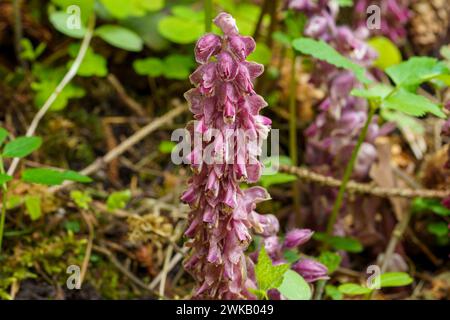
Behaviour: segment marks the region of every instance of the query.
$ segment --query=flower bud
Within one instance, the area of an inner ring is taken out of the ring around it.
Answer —
[[[195,57],[197,62],[203,64],[209,61],[211,57],[219,52],[221,44],[221,41],[219,36],[212,34],[207,34],[199,39],[195,47]]]
[[[303,259],[293,264],[292,269],[298,273],[308,282],[313,282],[318,280],[322,280],[329,279],[327,275],[328,270],[324,265],[311,259]]]
[[[287,233],[283,245],[285,248],[292,249],[305,243],[312,237],[313,233],[314,232],[308,229],[293,229]]]

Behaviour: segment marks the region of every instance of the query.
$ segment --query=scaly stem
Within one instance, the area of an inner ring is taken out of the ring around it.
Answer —
[[[290,78],[289,97],[289,116],[290,114],[289,123],[289,150],[292,163],[293,167],[294,166],[298,165],[297,148],[297,123],[296,100],[296,80],[295,76],[296,66],[296,56],[294,51],[292,49],[292,61]],[[297,224],[301,224],[300,217],[300,205],[299,184],[297,180],[292,183],[292,188],[294,204],[294,210]]]
[[[206,0],[204,1],[205,17],[205,32],[211,32],[212,28],[212,15],[213,5],[212,0]]]
[[[1,255],[2,247],[2,242],[3,238],[4,230],[6,215],[7,195],[7,186],[5,181],[1,187],[3,191],[2,194],[2,205],[0,219],[0,253]],[[4,174],[5,172],[3,164],[3,160],[0,156],[0,173]]]
[[[370,105],[369,113],[363,128],[358,138],[357,143],[355,147],[352,152],[350,160],[346,166],[342,180],[342,184],[340,186],[337,197],[327,224],[327,234],[332,236],[333,229],[339,212],[341,208],[345,193],[347,184],[349,182],[359,150],[366,137],[368,129],[376,110],[376,106]]]

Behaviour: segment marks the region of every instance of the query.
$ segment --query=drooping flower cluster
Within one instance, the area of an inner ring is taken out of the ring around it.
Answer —
[[[318,106],[319,112],[315,119],[305,132],[307,140],[305,160],[308,165],[316,171],[326,175],[330,175],[340,178],[348,162],[361,130],[367,118],[368,108],[365,100],[351,96],[350,91],[354,88],[362,86],[351,72],[337,68],[323,61],[316,61],[314,66],[317,70],[313,75],[312,81],[316,86],[321,87],[327,92],[326,97]],[[304,31],[307,36],[325,41],[339,52],[356,63],[365,66],[370,66],[376,56],[375,52],[365,42],[368,32],[363,26],[353,31],[350,27],[337,25],[335,20],[339,9],[327,0],[322,0],[302,13],[308,16],[308,21]],[[354,167],[352,179],[363,181],[368,179],[370,168],[377,156],[374,142],[377,136],[384,134],[388,128],[380,128],[377,123],[377,117],[370,123],[367,136],[361,147]],[[330,190],[315,186],[311,186],[312,212],[314,212],[314,222],[319,225],[324,225],[335,199],[336,190]],[[340,221],[338,220],[335,231],[338,235],[344,235],[344,231],[339,227]],[[291,8],[297,8],[292,5],[303,1],[291,1]]]
[[[261,153],[261,140],[268,136],[271,120],[258,114],[267,105],[263,98],[255,93],[252,82],[257,77],[263,73],[263,65],[246,61],[246,57],[255,49],[255,42],[251,37],[241,36],[233,18],[228,13],[220,13],[213,22],[223,31],[224,35],[207,34],[198,40],[195,49],[195,57],[200,66],[189,78],[195,88],[188,91],[185,95],[195,119],[194,123],[188,126],[191,135],[201,135],[201,143],[194,143],[192,151],[187,158],[194,172],[187,189],[181,199],[190,206],[192,210],[189,215],[189,226],[185,234],[191,239],[187,244],[191,251],[183,266],[190,272],[198,284],[193,294],[193,298],[228,299],[236,299],[253,297],[247,289],[254,286],[253,263],[244,253],[250,243],[252,231],[264,234],[272,234],[278,231],[278,220],[272,215],[262,216],[255,212],[256,204],[269,198],[267,191],[260,187],[240,188],[241,181],[253,183],[260,179],[262,165],[257,158]]]
[[[369,16],[371,16],[375,19],[379,19],[379,27],[374,25],[370,30],[371,34],[376,35],[382,35],[387,37],[397,44],[401,44],[405,39],[407,35],[407,31],[406,27],[410,17],[410,11],[408,7],[410,3],[410,0],[358,0],[355,5],[354,9],[356,25],[359,27],[366,26]],[[379,10],[379,16],[377,17],[372,15],[377,15],[378,11],[371,11],[367,12],[369,7],[374,5],[377,6],[377,10]]]

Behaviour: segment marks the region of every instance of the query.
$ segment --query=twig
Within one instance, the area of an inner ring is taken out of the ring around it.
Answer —
[[[419,189],[397,188],[387,188],[375,186],[373,184],[365,183],[360,183],[353,181],[349,181],[347,185],[347,191],[352,193],[367,194],[380,197],[394,197],[413,198],[417,197],[428,198],[437,198],[442,199],[448,197],[450,194],[450,190]],[[313,172],[306,168],[284,165],[280,165],[280,171],[283,172],[295,175],[300,179],[311,182],[330,187],[340,187],[343,181]]]
[[[118,95],[125,104],[127,106],[134,112],[138,115],[142,117],[146,117],[146,113],[143,107],[135,100],[129,96],[120,82],[114,74],[108,74],[107,79],[117,92]]]
[[[102,157],[98,159],[84,169],[79,172],[84,175],[89,175],[95,172],[100,169],[103,165],[107,164],[117,157],[121,155],[126,151],[144,138],[151,133],[166,123],[172,120],[179,115],[188,109],[187,105],[179,103],[179,105],[174,109],[168,112],[162,116],[156,119],[141,129],[118,145]],[[53,192],[57,191],[73,183],[68,181],[62,185],[50,188],[49,191]]]
[[[171,270],[182,258],[183,260],[184,255],[180,253],[177,253],[172,259],[169,264],[168,269],[169,270]],[[148,287],[151,290],[153,290],[158,284],[161,280],[162,274],[160,273],[159,275],[155,277]],[[186,253],[188,249],[186,247],[182,249],[184,253]]]
[[[78,53],[72,65],[66,74],[58,85],[52,93],[48,98],[44,104],[36,114],[31,123],[26,133],[26,136],[32,136],[35,132],[40,122],[50,108],[53,103],[68,83],[73,79],[77,72],[84,58],[86,52],[88,48],[92,37],[95,24],[95,17],[94,15],[89,19],[88,27],[85,34]],[[14,158],[8,170],[8,175],[12,176],[14,173],[20,161],[20,158]]]
[[[108,249],[101,246],[94,245],[93,248],[96,251],[108,257],[112,264],[116,266],[119,271],[120,271],[135,284],[140,288],[149,292],[155,295],[156,296],[160,295],[152,289],[150,288],[138,278],[119,262],[112,252],[108,250]]]

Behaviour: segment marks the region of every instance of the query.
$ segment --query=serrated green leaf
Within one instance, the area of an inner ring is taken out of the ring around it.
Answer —
[[[368,99],[375,100],[382,100],[392,92],[393,88],[389,86],[382,84],[378,84],[366,89],[353,89],[350,93],[351,95]]]
[[[348,295],[362,295],[370,293],[372,291],[370,288],[364,287],[360,285],[352,283],[347,283],[339,286],[338,289],[341,293]]]
[[[385,287],[392,287],[405,286],[410,284],[414,281],[413,280],[407,273],[401,272],[388,272],[380,275],[380,285],[382,288]]]
[[[342,258],[339,254],[329,251],[325,251],[320,254],[318,261],[327,267],[328,271],[329,274],[333,273],[339,266],[341,262]]]
[[[283,296],[290,300],[310,300],[312,295],[311,289],[307,282],[305,281],[303,277],[296,272],[292,270],[287,270],[284,274],[282,284],[277,288]]]
[[[141,51],[143,47],[143,42],[141,38],[134,32],[129,29],[116,25],[103,25],[95,30],[95,34],[111,45],[128,51],[137,52]]]
[[[330,297],[333,300],[342,300],[343,296],[343,294],[339,291],[337,287],[332,285],[326,285],[325,290],[326,295]]]
[[[427,231],[434,235],[438,237],[441,237],[448,236],[449,232],[448,224],[444,222],[432,222],[427,225]]]
[[[153,77],[158,77],[162,75],[164,71],[164,65],[162,60],[158,58],[147,58],[145,59],[138,59],[133,62],[133,67],[137,74],[142,75]]]
[[[393,65],[399,64],[402,60],[401,52],[393,42],[389,39],[385,37],[380,36],[372,38],[367,43],[376,50],[378,54],[378,56],[374,63],[375,66],[383,70]]]
[[[8,136],[9,134],[7,130],[1,127],[0,128],[0,145],[2,145],[5,140]]]
[[[323,242],[331,246],[337,250],[342,250],[355,253],[363,251],[363,245],[356,239],[348,237],[332,236],[328,236],[327,234],[320,232],[315,232],[313,236],[315,239]]]
[[[27,212],[30,217],[32,221],[34,221],[40,218],[42,214],[41,207],[41,197],[37,195],[27,195],[25,198],[25,206],[27,210]]]
[[[262,246],[258,257],[258,261],[255,267],[255,272],[259,290],[266,291],[270,289],[277,288],[282,284],[284,275],[289,268],[289,264],[283,264],[275,266],[272,265],[272,262],[266,251],[264,246]]]
[[[436,116],[442,118],[446,118],[445,114],[438,105],[432,102],[428,99],[420,95],[415,94],[401,88],[385,99],[384,99],[382,104],[382,108],[386,108],[403,112],[407,114],[412,116],[419,117],[423,116],[427,113],[431,113]]]
[[[398,86],[411,87],[413,88],[421,83],[422,83],[440,75],[449,73],[449,71],[445,64],[434,58],[426,57],[414,57],[400,64],[388,67],[385,71]]]
[[[40,147],[42,143],[42,139],[39,137],[28,137],[22,136],[24,137],[19,137],[11,141],[5,145],[2,156],[8,158],[12,158],[16,157],[18,158],[22,158],[27,156]]]
[[[308,38],[300,38],[294,40],[292,44],[295,49],[304,54],[310,55],[316,58],[327,62],[337,67],[346,69],[352,71],[360,82],[367,84],[371,82],[365,75],[366,71],[362,66],[358,65],[350,60],[343,56],[332,47],[323,41],[319,41]]]
[[[22,172],[22,179],[24,182],[41,184],[50,186],[62,184],[65,180],[84,183],[88,183],[92,181],[92,179],[88,177],[73,171],[60,171],[52,169],[44,168],[33,168],[31,169],[27,169]]]
[[[107,209],[111,211],[119,209],[124,209],[131,198],[131,191],[129,190],[122,190],[124,191],[119,191],[111,193],[108,197],[107,200]]]
[[[0,173],[0,186],[7,182],[11,181],[12,179],[12,177],[6,174],[2,173]]]

